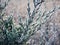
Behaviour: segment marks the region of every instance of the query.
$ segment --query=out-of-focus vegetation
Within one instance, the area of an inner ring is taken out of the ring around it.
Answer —
[[[40,10],[39,9],[41,5],[44,1],[45,0],[36,0],[38,1],[34,0],[33,1],[34,5],[34,9],[32,13],[30,11],[30,5],[29,0],[28,1],[28,5],[27,3],[28,9],[27,8],[28,13],[28,17],[26,19],[25,23],[23,22],[21,17],[19,15],[19,20],[18,18],[19,22],[19,25],[16,27],[13,22],[13,17],[11,14],[9,17],[8,16],[6,20],[2,20],[4,19],[4,13],[3,12],[5,8],[8,4],[9,3],[2,4],[0,7],[0,12],[1,10],[0,15],[0,45],[28,45],[26,43],[32,35],[34,35],[35,32],[41,29],[41,25],[45,24],[47,22],[47,25],[46,24],[47,29],[46,27],[45,32],[40,38],[41,38],[40,43],[40,45],[48,45],[47,41],[48,43],[50,41],[48,35],[49,31],[48,28],[48,24],[47,20],[48,22],[48,19],[53,15],[53,11],[54,12],[59,9],[60,9],[60,7],[54,7],[54,9],[47,12],[46,10],[43,14],[44,15],[42,15]],[[38,17],[35,21],[34,23],[34,18],[37,13],[38,13],[37,10],[39,11],[39,12]],[[44,19],[42,23],[41,21],[41,17]],[[36,7],[39,6],[38,8]],[[45,8],[46,8],[46,7],[45,6]]]

